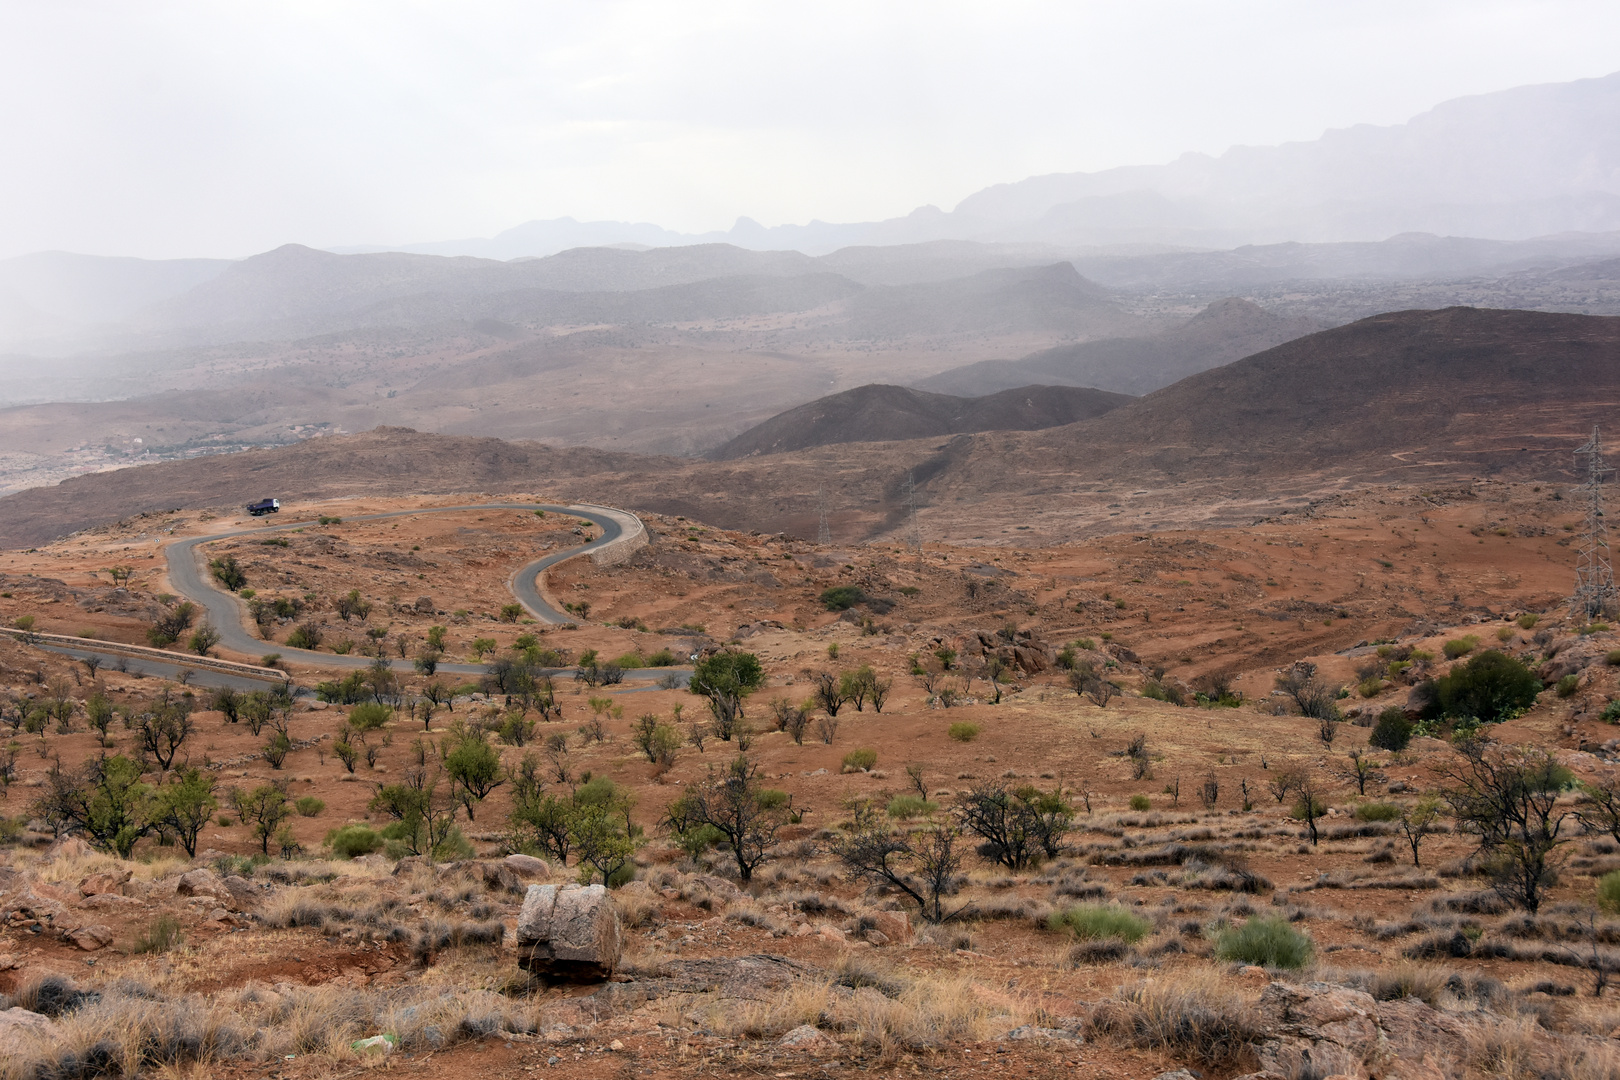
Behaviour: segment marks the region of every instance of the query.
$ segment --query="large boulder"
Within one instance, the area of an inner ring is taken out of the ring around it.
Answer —
[[[539,975],[574,981],[603,981],[612,976],[622,952],[622,930],[618,913],[606,889],[601,885],[545,885],[530,885],[519,915],[516,934],[520,966]]]
[[[183,897],[204,896],[230,900],[232,894],[222,880],[209,868],[198,868],[181,875],[176,883],[176,894]]]
[[[522,877],[548,877],[551,871],[549,864],[545,860],[530,855],[519,853],[514,853],[508,855],[501,861]]]
[[[1367,993],[1332,984],[1314,982],[1301,985],[1277,982],[1266,987],[1257,1006],[1258,1028],[1267,1035],[1257,1049],[1261,1070],[1292,1076],[1304,1074],[1323,1076],[1334,1074],[1365,1075],[1368,1066],[1382,1064],[1391,1054],[1379,1022],[1376,1001]]]
[[[114,939],[114,933],[110,928],[102,924],[91,924],[68,931],[64,936],[82,951],[94,951],[111,945]]]
[[[87,897],[103,894],[118,893],[133,876],[131,869],[115,870],[89,875],[80,881],[78,888],[81,895]]]
[[[16,1007],[0,1011],[0,1059],[22,1060],[25,1053],[29,1048],[55,1039],[59,1032],[57,1024],[44,1015]]]

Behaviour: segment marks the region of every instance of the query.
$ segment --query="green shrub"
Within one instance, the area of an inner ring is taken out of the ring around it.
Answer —
[[[887,805],[886,812],[891,818],[908,819],[929,815],[938,809],[938,805],[915,794],[902,794],[891,799]]]
[[[1079,649],[1087,651],[1096,651],[1096,644],[1094,640],[1090,638],[1081,638],[1075,644]]]
[[[1151,931],[1152,925],[1148,920],[1117,904],[1079,904],[1049,915],[1047,923],[1048,928],[1055,931],[1067,930],[1082,941],[1116,939],[1134,945]]]
[[[1357,807],[1354,815],[1358,820],[1372,822],[1393,821],[1399,819],[1401,815],[1401,808],[1395,804],[1374,802],[1363,804]]]
[[[384,838],[378,832],[363,824],[348,824],[330,831],[324,840],[334,856],[350,859],[375,852],[384,846]]]
[[[1410,743],[1414,726],[1412,722],[1406,718],[1402,709],[1397,706],[1391,706],[1382,711],[1369,737],[1369,744],[1374,747],[1393,752],[1404,750]]]
[[[138,954],[149,953],[163,953],[169,951],[181,943],[183,938],[179,922],[175,916],[168,914],[162,914],[155,917],[143,933],[138,936],[131,951]]]
[[[1141,794],[1131,795],[1129,802],[1129,806],[1131,810],[1141,812],[1147,811],[1151,809],[1151,800],[1147,795]]]
[[[628,671],[641,669],[648,666],[644,657],[638,651],[632,651],[624,654],[611,662],[622,670]]]
[[[1599,906],[1606,911],[1613,912],[1620,911],[1620,870],[1607,872],[1599,879],[1597,887],[1597,897]]]
[[[980,726],[971,722],[962,721],[953,723],[947,729],[948,736],[953,740],[964,743],[973,741],[981,732]]]
[[[286,644],[292,648],[304,650],[316,650],[319,646],[321,638],[319,629],[311,624],[303,624],[294,628],[286,640]]]
[[[1579,676],[1573,673],[1566,675],[1559,679],[1556,685],[1556,692],[1558,697],[1565,698],[1572,696],[1579,687]]]
[[[843,759],[842,765],[846,770],[869,771],[876,764],[877,754],[875,750],[868,748],[859,748],[849,752]]]
[[[1444,643],[1442,651],[1447,659],[1454,660],[1471,652],[1478,647],[1479,641],[1475,635],[1468,635],[1461,638],[1451,640]]]
[[[1516,621],[1517,625],[1522,629],[1527,630],[1534,628],[1539,619],[1538,615],[1531,613],[1520,614]]]
[[[1309,963],[1313,953],[1312,941],[1280,916],[1251,918],[1239,927],[1229,928],[1217,934],[1215,944],[1216,957],[1231,962],[1239,962],[1270,968],[1299,969]]]
[[[1515,630],[1511,627],[1504,626],[1497,630],[1496,635],[1498,640],[1505,643],[1511,640],[1515,635]]]
[[[673,666],[676,662],[676,657],[670,649],[663,648],[646,657],[646,667],[656,668]]]
[[[843,611],[863,602],[866,598],[864,592],[858,586],[848,585],[830,587],[821,593],[819,598],[828,611]]]
[[[1482,653],[1435,681],[1436,699],[1444,716],[1459,718],[1474,718],[1483,723],[1494,723],[1515,716],[1532,705],[1541,689],[1540,679],[1520,662],[1504,653],[1495,650]]]
[[[1620,722],[1620,698],[1608,703],[1601,714],[1601,718],[1606,721],[1612,723]]]
[[[1309,816],[1318,818],[1326,814],[1327,806],[1320,800],[1313,797],[1308,806],[1304,798],[1295,802],[1290,812],[1290,817],[1297,820],[1306,820]]]
[[[323,800],[315,796],[303,796],[296,800],[295,807],[300,815],[306,817],[318,816],[326,807]]]
[[[1377,676],[1373,676],[1361,681],[1358,685],[1358,692],[1365,698],[1370,698],[1375,696],[1383,690],[1383,680]]]
[[[379,729],[390,720],[393,714],[393,707],[377,702],[366,702],[354,706],[348,716],[348,723],[357,730],[364,731]]]

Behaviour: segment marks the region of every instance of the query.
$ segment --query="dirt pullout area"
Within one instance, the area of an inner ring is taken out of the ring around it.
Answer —
[[[1599,878],[1620,866],[1615,839],[1566,820],[1539,911],[1519,911],[1489,888],[1476,837],[1443,812],[1414,853],[1400,820],[1455,784],[1457,722],[1428,718],[1403,750],[1369,745],[1381,716],[1422,712],[1422,687],[1496,650],[1530,666],[1540,693],[1486,732],[1500,746],[1545,747],[1570,774],[1561,808],[1616,771],[1614,629],[1566,617],[1576,510],[1550,486],[1484,482],[1445,489],[1365,488],[1247,528],[1119,533],[1061,546],[896,547],[819,545],[648,513],[652,544],[618,567],[569,562],[547,575],[546,592],[581,615],[576,628],[546,628],[501,611],[511,568],[576,537],[572,519],[479,509],[361,523],[362,513],[432,507],[437,500],[368,498],[283,509],[327,523],[215,544],[210,557],[233,556],[253,599],[302,604],[264,621],[266,653],[306,626],[333,647],[419,656],[441,626],[444,661],[485,662],[484,677],[419,671],[397,683],[341,685],[345,670],[295,667],[298,685],[325,688],[263,709],[0,638],[0,755],[7,776],[0,867],[0,991],[55,1022],[53,1061],[128,1054],[183,1067],[206,1030],[217,1073],[309,1077],[380,1060],[354,1041],[392,1034],[388,1066],[431,1078],[475,1068],[498,1075],[836,1075],[848,1069],[1146,1077],[1184,1066],[1223,1079],[1278,1064],[1301,1047],[1377,1076],[1488,1077],[1511,1067],[1547,1075],[1615,1076],[1614,1016],[1599,991],[1620,931],[1596,905]],[[128,520],[0,559],[0,621],[137,642],[168,611],[160,542],[252,523],[178,512]],[[518,970],[514,932],[525,887],[597,876],[573,848],[549,851],[517,809],[544,794],[576,807],[606,791],[634,852],[632,878],[611,891],[627,935],[621,974],[602,986],[541,986]],[[867,806],[901,838],[967,822],[975,802],[998,791],[1063,807],[1053,846],[1016,859],[970,831],[935,925],[901,891],[855,874],[840,853]],[[135,835],[128,860],[57,836],[51,792],[116,757],[156,796],[195,769],[216,796],[189,857],[172,829]],[[704,698],[666,682],[553,678],[545,690],[500,681],[530,661],[689,661],[728,648],[758,656],[764,675],[731,739],[718,736]],[[430,862],[392,844],[355,860],[346,840],[392,829],[401,789],[435,776],[470,738],[493,754],[492,784],[453,803],[456,842]],[[731,769],[740,751],[783,818],[746,880],[728,850],[677,831],[671,806]],[[832,707],[816,691],[868,668],[887,695]],[[1326,725],[1275,684],[1285,673],[1313,679],[1340,720]],[[284,792],[291,816],[261,830],[232,793]],[[1231,942],[1250,923],[1305,950],[1256,958]],[[182,716],[189,726],[176,746],[153,738],[154,718]],[[1076,905],[1101,905],[1107,925],[1055,920]],[[661,758],[638,737],[661,723],[676,739]],[[1360,1018],[1327,1034],[1325,1014]],[[545,864],[504,861],[517,848]]]

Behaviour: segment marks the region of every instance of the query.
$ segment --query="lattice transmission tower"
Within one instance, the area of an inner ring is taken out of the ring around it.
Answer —
[[[1594,426],[1590,440],[1575,451],[1576,458],[1586,457],[1586,479],[1582,487],[1586,511],[1585,526],[1577,561],[1576,587],[1572,602],[1572,613],[1578,617],[1591,618],[1600,614],[1614,601],[1616,593],[1602,499],[1602,486],[1605,475],[1613,470],[1605,465],[1598,426]]]
[[[817,544],[823,546],[830,545],[831,537],[826,495],[824,489],[818,488],[817,495],[817,504],[819,517],[817,539]]]
[[[910,548],[920,554],[923,550],[923,546],[918,513],[917,493],[913,474],[908,472],[904,490],[907,502],[909,521],[907,543]]]

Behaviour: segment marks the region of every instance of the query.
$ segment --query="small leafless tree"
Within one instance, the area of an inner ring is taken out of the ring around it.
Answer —
[[[1212,769],[1211,771],[1207,772],[1200,787],[1199,794],[1200,800],[1206,810],[1213,809],[1218,801],[1220,788],[1219,779]]]

